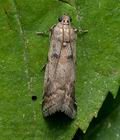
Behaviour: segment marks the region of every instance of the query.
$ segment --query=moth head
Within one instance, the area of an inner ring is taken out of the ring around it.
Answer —
[[[58,21],[62,23],[64,25],[68,25],[72,22],[72,18],[69,16],[65,15],[63,16],[58,18]]]

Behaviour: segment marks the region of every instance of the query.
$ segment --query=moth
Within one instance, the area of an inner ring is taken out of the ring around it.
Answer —
[[[51,115],[57,112],[62,112],[72,119],[75,118],[77,111],[77,106],[75,98],[75,73],[76,53],[76,47],[77,33],[77,29],[72,26],[71,23],[72,19],[68,15],[64,15],[58,19],[59,22],[50,29],[50,46],[48,54],[48,62],[46,66],[44,80],[43,100],[42,104],[42,108],[43,116],[46,117]]]

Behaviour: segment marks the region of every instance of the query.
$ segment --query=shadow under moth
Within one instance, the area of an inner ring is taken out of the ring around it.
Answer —
[[[69,16],[65,15],[57,19],[60,21],[50,29],[50,46],[48,54],[48,62],[46,66],[44,80],[43,100],[42,105],[43,116],[46,117],[51,115],[57,112],[62,112],[70,118],[72,119],[76,117],[77,107],[75,99],[75,73],[76,53],[76,46],[77,32],[78,30],[71,26],[71,20],[72,20]]]

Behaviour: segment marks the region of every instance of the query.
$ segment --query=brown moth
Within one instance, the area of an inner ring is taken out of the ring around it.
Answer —
[[[50,46],[48,54],[48,62],[46,66],[44,81],[44,93],[42,105],[43,116],[46,117],[57,112],[62,112],[68,116],[68,117],[72,118],[76,117],[77,107],[75,99],[75,71],[76,53],[76,49],[77,29],[71,26],[71,19],[69,16],[65,15],[60,18],[59,17],[59,22],[55,26],[51,28],[50,42]]]

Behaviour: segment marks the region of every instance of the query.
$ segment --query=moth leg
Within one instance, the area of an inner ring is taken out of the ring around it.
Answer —
[[[36,32],[36,35],[40,36],[44,36],[49,37],[49,32],[47,31],[43,31],[45,32]]]
[[[82,35],[89,32],[87,31],[89,30],[78,29],[74,28],[74,30],[76,33],[80,33]]]
[[[82,34],[87,33],[88,33],[88,30],[78,30],[78,32]]]
[[[53,26],[52,24],[52,27],[48,30],[52,33],[54,29],[54,28],[56,25],[55,23]]]
[[[41,71],[41,72],[45,70],[47,63],[45,63],[42,67],[40,71]]]
[[[82,35],[85,35],[83,34],[88,33],[88,30],[79,29],[76,31]]]

